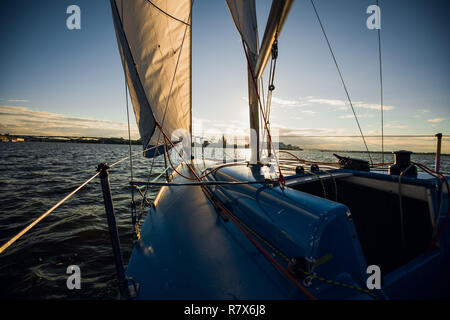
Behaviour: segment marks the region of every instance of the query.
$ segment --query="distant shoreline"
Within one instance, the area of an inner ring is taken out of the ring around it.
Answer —
[[[80,137],[58,136],[40,136],[18,135],[11,135],[5,134],[0,136],[0,141],[7,142],[51,142],[74,143],[85,143],[108,144],[130,144],[129,140],[122,138],[113,138],[91,137]],[[139,139],[137,140],[131,140],[131,145],[141,145],[141,140]]]
[[[72,143],[108,144],[122,144],[129,145],[129,140],[122,138],[117,138],[109,137],[111,138],[95,137],[81,137],[59,136],[43,136],[21,135],[0,134],[0,142],[49,142]],[[317,149],[303,149],[299,147],[280,142],[280,150],[295,151],[310,151],[323,152],[346,153],[367,153],[367,151],[355,150],[339,150]],[[420,155],[435,155],[435,152],[413,152],[413,154]],[[141,145],[141,139],[136,140],[131,140],[131,145]],[[381,154],[381,151],[370,151],[371,154]],[[450,156],[450,154],[441,153],[441,156]],[[384,154],[392,154],[392,152],[385,151]],[[194,144],[198,147],[201,147],[201,145]],[[242,145],[237,147],[241,149]]]
[[[305,151],[309,151],[328,152],[332,152],[336,153],[340,152],[345,153],[367,153],[367,151],[361,151],[341,150],[331,150],[323,149],[325,150],[313,149],[305,149]],[[418,155],[434,155],[437,153],[433,152],[413,152],[413,154]],[[382,154],[382,152],[380,151],[370,151],[370,154]],[[391,151],[384,151],[385,156],[386,155],[393,154]],[[450,154],[442,153],[441,152],[441,156],[450,156]]]

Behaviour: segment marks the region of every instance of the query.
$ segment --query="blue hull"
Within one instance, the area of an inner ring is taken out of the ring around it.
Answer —
[[[445,217],[448,206],[447,190],[441,197],[436,179],[431,176],[420,175],[416,178],[402,178],[402,224],[398,225],[399,212],[397,202],[398,177],[375,172],[363,172],[335,169],[321,175],[308,173],[287,177],[287,186],[253,184],[208,186],[206,191],[199,186],[175,186],[163,187],[149,212],[141,231],[141,240],[136,242],[126,272],[139,286],[138,299],[307,299],[311,297],[297,286],[295,281],[317,299],[425,299],[450,297],[450,250],[449,228],[445,229],[437,246],[429,249],[429,244]],[[225,167],[208,176],[208,181],[260,181],[266,177],[265,168],[238,165]],[[381,289],[368,290],[368,265],[377,265],[381,272]],[[441,199],[443,199],[439,222],[435,223]],[[187,182],[177,175],[172,182]],[[182,174],[189,174],[185,165]],[[250,240],[249,236],[257,241],[257,245]],[[270,253],[271,260],[262,252]]]

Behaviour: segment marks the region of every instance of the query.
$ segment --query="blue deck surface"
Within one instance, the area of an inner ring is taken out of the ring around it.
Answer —
[[[141,230],[141,241],[136,244],[127,269],[127,276],[131,276],[140,287],[138,299],[301,299],[305,297],[299,290],[285,279],[231,221],[224,222],[199,187],[168,187],[155,208],[151,209]]]
[[[139,293],[136,299],[307,299],[305,295],[275,267],[232,221],[224,221],[199,186],[172,186],[162,189],[150,211],[141,230],[141,240],[135,244],[126,272],[139,286]],[[260,236],[289,257],[303,257],[312,263],[328,255],[333,259],[314,268],[315,274],[333,282],[332,284],[314,279],[307,288],[318,299],[371,299],[375,297],[353,288],[364,288],[367,277],[365,260],[353,222],[345,205],[292,189],[258,184],[249,185],[215,186],[209,188],[213,195],[244,223],[254,229]],[[449,264],[449,233],[447,228],[441,240],[441,247],[430,251],[389,274],[383,280],[383,290],[374,291],[377,298],[409,299],[435,296],[440,297],[450,292],[449,278],[445,269]],[[210,176],[209,180],[228,181],[244,181],[261,180],[261,174],[244,165],[222,168]],[[415,181],[404,181],[434,188],[435,182],[426,177],[421,177]],[[261,243],[283,267],[287,268],[287,263],[269,247]],[[364,176],[390,180],[391,177],[378,173],[361,173]],[[187,182],[184,178],[177,176],[173,182]],[[442,212],[446,212],[448,203],[445,199]],[[184,165],[182,174],[190,174]],[[338,284],[354,286],[349,288]]]

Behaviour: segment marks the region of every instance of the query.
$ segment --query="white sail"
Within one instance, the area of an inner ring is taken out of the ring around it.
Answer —
[[[155,145],[162,142],[163,136],[157,127],[156,122],[160,124],[170,139],[175,130],[191,131],[191,29],[190,25],[191,15],[191,0],[140,0],[134,1],[110,0],[118,44],[138,126],[144,148],[150,145]]]
[[[236,27],[247,47],[249,52],[249,57],[252,64],[256,63],[256,61],[258,54],[258,34],[256,13],[255,0],[226,0],[229,9]]]

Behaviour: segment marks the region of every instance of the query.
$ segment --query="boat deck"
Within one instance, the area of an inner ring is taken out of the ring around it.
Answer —
[[[322,299],[372,299],[375,295],[364,291],[367,265],[375,263],[382,266],[385,288],[377,292],[378,297],[407,299],[434,296],[427,290],[399,290],[400,286],[419,277],[428,281],[419,287],[429,289],[434,286],[436,296],[441,297],[450,280],[443,269],[448,262],[449,231],[443,235],[442,247],[421,254],[427,243],[429,234],[422,231],[429,225],[437,231],[437,224],[431,225],[436,218],[433,214],[440,198],[436,188],[436,178],[421,172],[417,178],[403,177],[402,182],[402,196],[406,210],[414,211],[413,219],[406,220],[405,229],[421,233],[422,237],[408,237],[410,253],[404,257],[398,254],[400,227],[397,222],[398,209],[388,210],[383,209],[389,202],[372,199],[373,192],[379,192],[382,197],[391,197],[394,205],[398,202],[398,177],[388,175],[385,171],[359,172],[321,165],[321,171],[311,173],[306,165],[304,174],[295,175],[296,162],[282,162],[287,188],[283,189],[276,185],[246,184],[234,185],[211,185],[206,187],[216,200],[227,208],[245,224],[250,226],[288,257],[303,257],[307,259],[305,268],[310,268],[325,257],[332,256],[332,262],[319,265],[314,270],[333,283],[315,280],[308,290],[316,297]],[[141,240],[136,243],[125,274],[139,285],[138,299],[307,299],[306,295],[275,266],[246,236],[233,221],[224,219],[199,185],[163,186],[158,194],[141,229]],[[245,162],[224,167],[208,176],[205,181],[258,181],[277,178],[277,171],[267,166],[247,166]],[[194,164],[199,175],[215,163],[199,160]],[[287,269],[288,265],[272,247],[268,251]],[[191,182],[179,175],[174,175],[173,183]],[[185,164],[179,170],[182,175],[193,177]],[[443,197],[442,212],[448,207],[447,197]],[[422,205],[420,212],[415,212],[418,203]],[[353,196],[361,188],[359,196]],[[371,205],[365,199],[374,200]]]
[[[137,299],[300,299],[305,297],[297,288],[281,277],[283,277],[231,221],[225,222],[216,211],[199,186],[178,186],[176,187],[163,187],[155,203],[155,207],[151,208],[141,230],[141,241],[136,243],[126,272],[139,286],[139,294]],[[190,175],[185,165],[180,173]],[[173,182],[186,180],[178,176]]]

